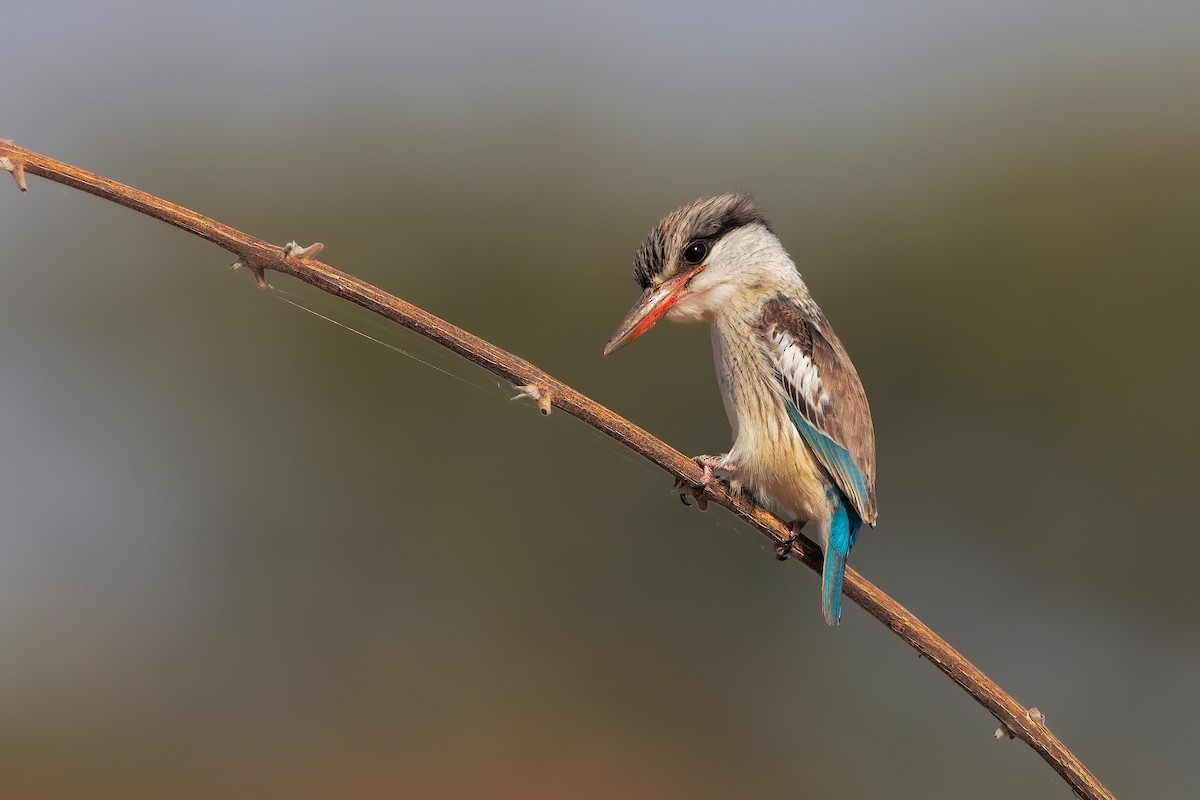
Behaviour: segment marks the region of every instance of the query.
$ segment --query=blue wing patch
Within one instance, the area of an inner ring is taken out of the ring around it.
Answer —
[[[810,423],[800,412],[791,400],[787,398],[786,405],[788,414],[804,440],[818,456],[820,461],[838,474],[831,476],[836,484],[845,488],[847,492],[856,495],[856,500],[865,501],[869,493],[867,484],[847,449]]]

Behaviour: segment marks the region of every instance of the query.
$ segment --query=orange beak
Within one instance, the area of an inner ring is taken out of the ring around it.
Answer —
[[[635,304],[604,349],[604,356],[608,355],[639,337],[655,325],[670,309],[674,305],[687,294],[687,287],[691,280],[704,269],[706,265],[700,265],[688,272],[665,281],[658,286],[647,289]]]

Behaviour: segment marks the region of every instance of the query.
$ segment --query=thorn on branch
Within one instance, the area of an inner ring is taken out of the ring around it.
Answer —
[[[1035,707],[1030,707],[1026,713],[1026,717],[1033,723],[1039,725],[1044,725],[1045,721],[1045,714]],[[1000,740],[1006,736],[1010,739],[1015,739],[1017,734],[1005,724],[1003,724],[996,729],[993,735],[996,740]]]
[[[526,397],[533,399],[544,417],[550,415],[552,408],[552,395],[548,390],[544,390],[534,385],[523,385],[516,387],[519,393],[510,399],[514,400]]]
[[[251,270],[254,276],[257,286],[261,289],[267,288],[267,284],[265,278],[265,269],[257,265],[243,257],[238,259],[234,263],[230,265],[230,269],[237,270],[245,268]]]
[[[0,168],[10,172],[21,192],[27,192],[27,187],[23,163],[8,156],[0,156]],[[0,140],[0,142],[12,144],[12,140]]]
[[[303,260],[315,258],[324,248],[323,243],[318,242],[306,247],[301,246],[295,241],[291,241],[284,246],[283,251],[285,258],[291,258]]]

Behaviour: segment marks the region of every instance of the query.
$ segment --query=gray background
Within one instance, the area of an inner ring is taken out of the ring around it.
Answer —
[[[662,214],[700,194],[739,189],[756,193],[854,357],[872,399],[879,441],[879,528],[864,535],[851,561],[1028,705],[1121,797],[1195,797],[1200,630],[1193,580],[1200,224],[1200,8],[1193,3],[817,4],[344,4],[19,3],[5,8],[0,136],[184,204],[270,241],[324,241],[326,259],[518,353],[690,453],[719,452],[729,444],[703,327],[664,326],[610,360],[599,351],[634,298],[631,253]],[[1022,743],[993,741],[994,719],[856,607],[836,633],[822,625],[816,576],[775,562],[767,544],[719,509],[702,516],[669,496],[670,480],[562,414],[545,420],[484,372],[278,275],[264,293],[217,248],[112,205],[32,177],[27,196],[0,184],[0,789],[4,797],[1068,798],[1066,786]],[[382,347],[280,301],[295,301],[386,343]]]

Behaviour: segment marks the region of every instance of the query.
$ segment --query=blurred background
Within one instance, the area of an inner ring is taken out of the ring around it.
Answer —
[[[1193,3],[839,4],[533,3],[273,4],[24,3],[5,10],[3,137],[191,207],[266,240],[326,243],[325,259],[525,357],[690,454],[722,452],[730,443],[703,327],[666,325],[607,361],[599,351],[636,296],[630,259],[645,233],[669,210],[702,194],[738,190],[756,194],[853,356],[872,400],[878,437],[880,526],[862,537],[851,563],[928,623],[1047,723],[1119,797],[1196,797],[1200,653],[1195,522],[1200,164],[1200,7]],[[671,479],[561,413],[543,419],[506,384],[414,337],[276,274],[263,292],[217,248],[116,206],[31,176],[27,195],[0,188],[0,796],[16,798],[612,798],[1068,798],[1067,786],[1023,743],[993,740],[994,719],[886,630],[851,605],[838,632],[823,626],[816,575],[775,561],[769,545],[719,508],[700,515],[670,495]]]

